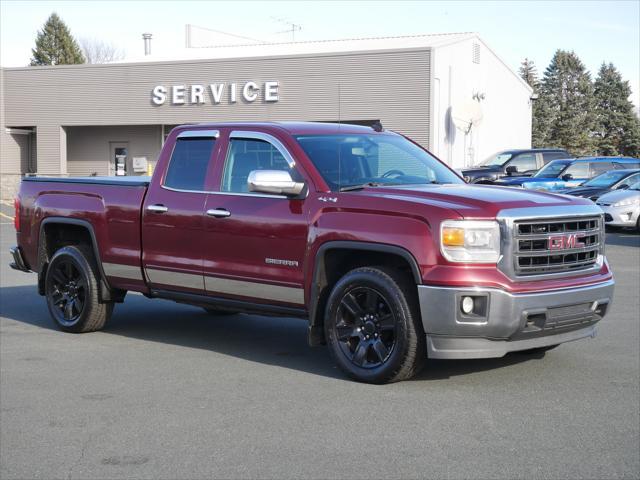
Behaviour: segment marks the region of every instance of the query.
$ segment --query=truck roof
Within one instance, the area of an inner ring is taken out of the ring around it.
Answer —
[[[217,129],[220,128],[275,128],[293,135],[329,134],[373,134],[378,133],[372,127],[345,123],[282,121],[284,122],[234,122],[212,123],[203,123],[177,126],[176,129],[183,130],[189,130],[195,127],[201,127]]]

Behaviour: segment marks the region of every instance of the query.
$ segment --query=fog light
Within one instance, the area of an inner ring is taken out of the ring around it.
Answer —
[[[461,306],[462,310],[465,314],[469,314],[473,312],[474,306],[474,301],[472,297],[467,296],[462,298]]]

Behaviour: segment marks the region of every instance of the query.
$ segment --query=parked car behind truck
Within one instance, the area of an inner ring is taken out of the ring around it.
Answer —
[[[445,359],[500,357],[511,351],[551,348],[561,343],[593,336],[612,301],[614,280],[604,255],[602,211],[588,200],[515,189],[467,185],[453,171],[406,137],[377,128],[311,123],[240,123],[182,126],[173,130],[165,143],[152,178],[27,178],[22,181],[16,205],[17,247],[12,249],[15,269],[38,272],[38,292],[44,295],[53,321],[65,332],[89,332],[103,328],[117,303],[123,301],[128,290],[203,307],[208,312],[252,312],[308,318],[310,345],[327,344],[337,364],[353,379],[380,384],[412,377],[428,357]]]
[[[640,168],[640,160],[632,157],[585,157],[580,158],[555,160],[546,165],[531,177],[513,177],[496,180],[493,184],[503,186],[509,186],[550,191],[558,191],[579,186],[588,180],[607,171],[618,169],[629,169]]]
[[[518,149],[499,152],[487,158],[477,166],[465,169],[460,172],[467,183],[475,183],[484,184],[491,183],[499,178],[513,176],[531,176],[542,167],[553,160],[564,158],[568,158],[571,156],[566,150],[560,149]]]

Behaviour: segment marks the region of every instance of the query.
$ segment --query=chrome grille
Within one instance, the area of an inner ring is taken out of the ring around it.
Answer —
[[[600,217],[580,217],[537,220],[515,221],[513,225],[514,231],[513,253],[515,273],[519,276],[578,271],[592,267],[598,260],[603,241],[601,221]]]

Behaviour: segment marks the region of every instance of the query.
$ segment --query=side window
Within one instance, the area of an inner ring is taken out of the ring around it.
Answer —
[[[608,171],[613,169],[614,167],[612,163],[610,162],[594,162],[592,163],[591,164],[591,175],[592,177]]]
[[[258,170],[285,170],[290,172],[292,177],[296,178],[295,172],[290,167],[288,163],[279,150],[270,143],[262,140],[252,139],[231,138],[225,164],[221,188],[222,192],[249,193],[248,189],[247,180],[251,171]]]
[[[567,154],[566,153],[558,152],[543,152],[542,155],[544,164],[546,164],[553,160],[567,158],[569,158]]]
[[[524,172],[533,170],[537,170],[536,153],[530,153],[526,154],[519,155],[514,159],[509,162],[508,166],[515,166],[519,172]]]
[[[574,178],[578,179],[579,178],[589,178],[589,163],[585,162],[579,162],[571,165],[561,174],[563,175],[570,174]]]
[[[184,190],[196,190],[200,191],[204,190],[206,174],[215,142],[215,138],[195,138],[178,138],[175,145],[164,180],[164,186]]]
[[[624,186],[629,187],[635,183],[640,181],[640,173],[635,174],[631,175],[622,181],[618,187],[619,188],[623,187]]]

